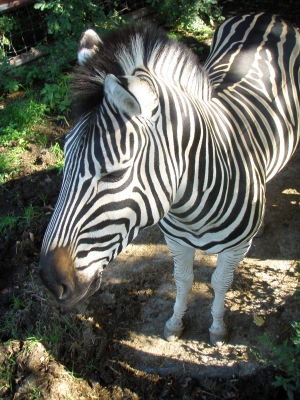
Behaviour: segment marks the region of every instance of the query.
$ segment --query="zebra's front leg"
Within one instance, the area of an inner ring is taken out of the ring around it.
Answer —
[[[228,329],[223,320],[225,295],[233,280],[234,270],[236,266],[243,258],[247,252],[250,246],[250,243],[246,243],[239,247],[240,248],[230,250],[219,254],[218,259],[217,267],[212,276],[211,282],[215,293],[215,295],[211,311],[213,319],[212,325],[209,330],[210,332],[210,340],[213,345],[220,346],[228,341]]]
[[[166,323],[164,333],[166,340],[170,341],[174,341],[178,339],[184,330],[182,319],[187,309],[187,301],[189,292],[192,286],[194,277],[193,270],[193,262],[195,253],[195,249],[183,246],[177,243],[171,239],[166,237],[166,241],[174,260],[174,277],[177,289],[176,298],[173,315]]]

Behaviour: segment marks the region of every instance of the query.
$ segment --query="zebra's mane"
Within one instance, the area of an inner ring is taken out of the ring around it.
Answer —
[[[138,68],[145,68],[164,81],[168,85],[172,84],[199,99],[210,99],[210,85],[207,73],[200,65],[197,56],[190,51],[184,44],[169,38],[163,30],[149,23],[141,23],[137,24],[129,24],[121,28],[107,32],[101,39],[102,43],[98,46],[99,50],[81,66],[76,66],[71,83],[71,92],[74,110],[78,117],[92,110],[101,103],[104,95],[104,79],[107,74],[113,74],[117,76],[130,75]]]

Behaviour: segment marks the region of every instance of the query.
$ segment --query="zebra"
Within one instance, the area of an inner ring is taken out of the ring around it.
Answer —
[[[287,163],[297,146],[299,138],[299,91],[300,39],[296,30],[276,16],[263,13],[234,16],[220,25],[214,35],[206,64],[200,66],[197,56],[183,44],[168,37],[162,29],[147,23],[131,24],[106,33],[101,39],[93,30],[86,31],[80,41],[77,66],[74,71],[72,83],[73,100],[78,122],[66,137],[63,182],[56,206],[45,234],[42,246],[39,267],[40,278],[61,305],[71,306],[89,297],[100,287],[102,271],[143,229],[158,223],[174,260],[174,275],[177,292],[172,317],[165,323],[164,336],[169,341],[178,339],[184,328],[183,317],[187,308],[188,293],[193,283],[193,262],[195,249],[218,254],[217,266],[210,280],[215,293],[211,311],[210,341],[216,346],[228,341],[228,329],[223,319],[225,295],[232,282],[235,267],[244,257],[261,225],[265,209],[266,183]]]

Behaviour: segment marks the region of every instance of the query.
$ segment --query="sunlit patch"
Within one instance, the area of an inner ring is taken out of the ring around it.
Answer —
[[[298,190],[293,188],[288,188],[290,189],[286,189],[282,191],[282,194],[292,195],[294,196],[296,196],[294,195],[299,196],[300,194]],[[300,205],[300,201],[298,199],[292,198],[294,199],[290,201],[290,204],[295,205]],[[272,205],[275,206],[277,205]]]
[[[300,195],[300,193],[295,189],[289,188],[291,189],[286,189],[282,191],[282,194],[295,195]]]

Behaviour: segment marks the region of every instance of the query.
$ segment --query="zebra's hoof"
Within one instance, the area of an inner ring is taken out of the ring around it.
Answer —
[[[167,326],[167,322],[164,329],[164,336],[166,340],[171,342],[172,341],[176,341],[181,335],[184,329],[184,327],[176,329],[171,329]]]
[[[220,334],[214,333],[210,331],[210,340],[213,346],[221,347],[223,345],[227,343],[228,343],[229,335],[228,329],[225,334]]]

